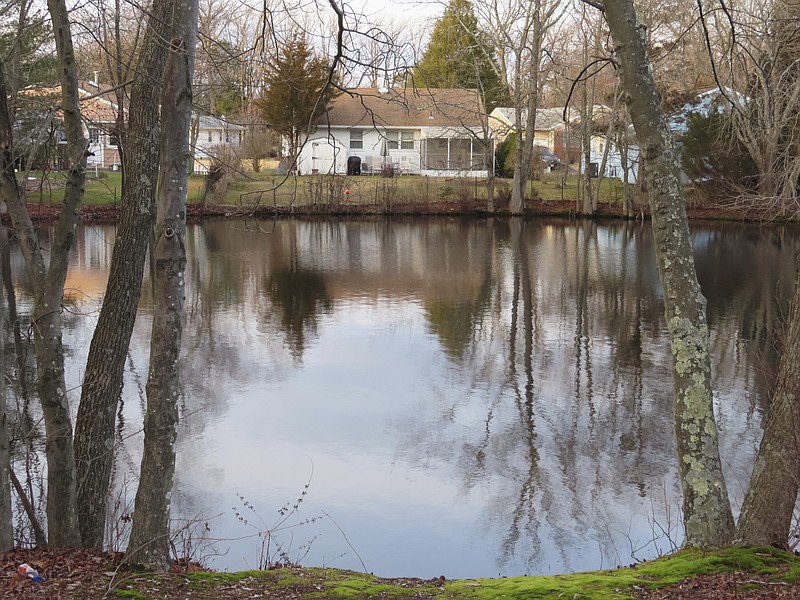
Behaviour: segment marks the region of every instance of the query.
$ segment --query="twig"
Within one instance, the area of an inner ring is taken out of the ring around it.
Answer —
[[[331,516],[330,514],[323,510],[321,512],[335,525],[342,535],[348,545],[358,558],[365,573],[369,572],[366,567],[361,557],[354,547],[353,547],[342,528],[338,524]]]

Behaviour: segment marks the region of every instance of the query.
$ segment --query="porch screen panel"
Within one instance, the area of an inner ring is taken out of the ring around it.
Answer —
[[[437,169],[443,170],[448,168],[448,138],[430,138],[423,141],[423,150],[422,154],[423,168],[432,170]]]
[[[471,143],[471,139],[450,139],[450,170],[470,170],[473,166]]]

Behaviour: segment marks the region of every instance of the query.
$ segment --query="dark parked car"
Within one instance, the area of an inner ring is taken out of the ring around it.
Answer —
[[[557,168],[561,163],[560,159],[546,146],[536,145],[534,148],[534,155],[540,159],[543,163],[545,168]]]

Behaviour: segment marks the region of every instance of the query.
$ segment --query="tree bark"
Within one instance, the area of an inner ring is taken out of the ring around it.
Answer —
[[[736,542],[744,545],[788,547],[793,513],[800,485],[800,350],[800,254],[796,260],[795,288],[783,341],[783,350],[774,394],[766,418],[764,432],[738,523]]]
[[[116,412],[122,388],[125,362],[140,297],[147,247],[151,237],[158,174],[159,134],[158,104],[166,55],[162,43],[168,36],[173,4],[171,0],[155,0],[152,7],[144,43],[139,59],[131,92],[129,128],[123,139],[126,148],[123,175],[122,209],[103,303],[89,350],[75,432],[75,448],[78,473],[78,509],[81,539],[84,546],[102,549],[108,495],[114,458]]]
[[[10,479],[11,463],[10,445],[8,436],[5,385],[5,329],[3,325],[6,321],[5,305],[2,301],[2,296],[0,292],[0,374],[2,378],[0,382],[0,552],[12,550],[14,546]],[[6,169],[7,165],[2,164],[0,168]],[[0,263],[0,271],[4,268]]]
[[[730,542],[733,534],[733,519],[720,461],[710,376],[709,339],[704,298],[697,282],[677,158],[669,131],[660,109],[660,99],[655,87],[646,52],[644,27],[638,19],[631,0],[606,0],[604,6],[627,103],[642,151],[649,193],[659,275],[664,292],[665,312],[672,352],[674,383],[674,413],[679,469],[683,491],[683,509],[686,534],[685,545],[706,548],[720,547]]]
[[[169,564],[169,512],[175,462],[174,446],[178,421],[177,399],[179,394],[178,369],[185,295],[184,282],[186,259],[184,247],[188,169],[190,158],[189,137],[192,103],[192,76],[198,21],[198,0],[180,0],[174,7],[172,37],[165,71],[162,98],[161,167],[159,181],[156,233],[153,253],[155,266],[154,279],[154,307],[149,374],[147,385],[147,408],[144,425],[145,437],[139,486],[137,490],[131,537],[127,551],[134,563],[152,569],[164,570]]]
[[[34,345],[37,365],[37,387],[44,418],[46,437],[46,456],[48,468],[47,509],[50,546],[76,546],[79,542],[76,505],[76,475],[69,401],[66,390],[60,314],[61,300],[84,187],[87,143],[83,135],[78,93],[77,70],[67,10],[63,0],[48,0],[48,7],[52,20],[59,65],[63,125],[67,140],[67,173],[63,204],[52,240],[49,263],[47,267],[21,191],[13,174],[13,140],[4,82],[0,91],[0,138],[3,154],[3,172],[0,187],[23,256],[34,297],[33,320]]]
[[[541,62],[542,48],[543,27],[538,18],[534,18],[534,22],[532,30],[532,49],[529,66],[529,72],[525,78],[525,90],[527,94],[526,119],[524,126],[521,119],[522,111],[518,106],[516,112],[517,134],[516,159],[515,171],[512,181],[512,195],[509,208],[512,215],[521,215],[524,211],[524,205],[525,193],[530,173],[534,152],[536,119],[539,102],[540,89],[539,82],[539,71]],[[521,93],[517,91],[517,98]]]

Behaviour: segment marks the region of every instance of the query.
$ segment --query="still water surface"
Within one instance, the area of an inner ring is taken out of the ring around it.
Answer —
[[[182,409],[172,516],[207,521],[217,550],[198,549],[215,568],[236,570],[259,565],[260,531],[276,527],[281,506],[294,504],[309,483],[299,509],[274,534],[292,560],[301,557],[303,564],[363,569],[385,576],[462,577],[553,573],[602,568],[652,557],[681,542],[679,486],[676,475],[671,410],[671,372],[650,226],[549,221],[433,221],[269,222],[265,223],[215,222],[189,227]],[[724,465],[732,498],[738,508],[758,439],[781,310],[790,291],[797,232],[786,228],[711,224],[692,228],[698,271],[709,304],[716,399]],[[74,403],[104,286],[114,232],[111,226],[82,227],[68,283],[72,288],[65,338]],[[146,285],[125,382],[117,479],[130,501],[139,460],[151,306]]]

